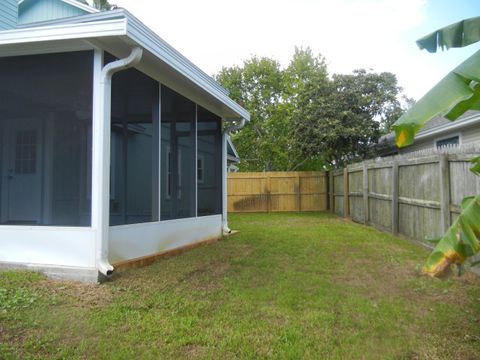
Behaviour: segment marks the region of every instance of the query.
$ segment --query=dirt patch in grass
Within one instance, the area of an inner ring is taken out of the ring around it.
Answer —
[[[212,264],[204,264],[197,268],[185,274],[180,281],[188,283],[192,288],[202,291],[213,291],[219,289],[223,286],[223,279],[230,267],[229,263],[219,262],[215,262]]]
[[[387,266],[383,263],[378,262],[367,258],[349,258],[346,262],[346,266],[344,271],[333,276],[333,279],[337,282],[360,291],[367,297],[373,300],[383,297],[402,298],[421,303],[427,303],[430,301],[438,301],[455,305],[465,306],[470,303],[470,299],[462,294],[466,288],[476,287],[480,289],[480,277],[472,273],[468,273],[460,277],[451,277],[449,284],[443,280],[429,278],[421,274],[414,261],[409,261],[402,264],[391,264]]]
[[[43,279],[34,285],[34,287],[39,293],[43,293],[44,296],[47,296],[54,301],[57,298],[69,298],[74,301],[76,307],[99,307],[107,305],[112,301],[113,295],[111,288],[107,286],[96,284],[85,284],[78,282],[47,279]]]

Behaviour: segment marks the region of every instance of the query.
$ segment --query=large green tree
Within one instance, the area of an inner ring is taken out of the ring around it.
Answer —
[[[314,83],[312,89],[301,94],[304,99],[294,115],[295,138],[304,157],[321,156],[328,167],[340,166],[353,161],[370,157],[375,154],[372,144],[376,143],[381,134],[386,132],[394,121],[402,114],[403,110],[400,102],[401,90],[394,74],[386,72],[382,73],[374,73],[361,69],[355,71],[351,74],[335,74],[327,85]]]
[[[369,72],[365,70],[358,70],[349,75],[337,75],[329,76],[325,59],[320,55],[314,55],[310,48],[296,48],[290,64],[284,70],[276,60],[253,57],[239,66],[222,69],[215,77],[222,85],[230,91],[230,96],[246,108],[251,114],[251,120],[242,131],[234,135],[235,142],[242,156],[241,171],[283,170],[316,170],[341,164],[359,158],[364,158],[372,154],[372,145],[403,112],[400,101],[401,91],[394,74]]]
[[[284,75],[278,62],[271,59],[253,57],[243,63],[242,67],[223,68],[215,77],[222,85],[230,91],[230,96],[248,110],[251,115],[251,120],[242,131],[235,135],[235,143],[242,156],[242,170],[250,171],[265,170],[276,170],[286,167],[285,160],[288,146],[288,142],[285,138],[284,126],[289,126],[287,105],[284,101],[285,87]]]

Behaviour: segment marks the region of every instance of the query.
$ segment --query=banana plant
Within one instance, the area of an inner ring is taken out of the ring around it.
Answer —
[[[398,148],[412,144],[416,133],[433,117],[440,115],[454,121],[466,111],[471,109],[480,111],[480,50],[479,50],[448,74],[423,97],[393,125],[396,136],[396,143]],[[461,206],[461,213],[441,239],[437,241],[434,249],[427,260],[422,271],[429,276],[438,277],[449,273],[455,264],[462,273],[464,263],[480,252],[480,194],[463,199]],[[436,52],[438,48],[464,47],[474,43],[480,41],[480,16],[462,21],[438,30],[422,38],[417,41],[418,46],[431,52]],[[476,175],[480,175],[480,156],[471,160],[473,165],[471,169]]]

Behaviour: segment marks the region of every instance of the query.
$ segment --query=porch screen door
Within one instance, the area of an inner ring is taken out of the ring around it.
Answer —
[[[2,170],[3,176],[3,195],[7,200],[3,202],[2,223],[29,224],[36,224],[41,222],[42,186],[42,132],[41,126],[42,122],[37,119],[16,119],[5,123],[3,146],[4,165]]]

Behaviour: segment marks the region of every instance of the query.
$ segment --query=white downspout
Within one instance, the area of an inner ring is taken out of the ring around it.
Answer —
[[[98,96],[96,100],[96,118],[97,126],[94,125],[94,145],[97,151],[93,152],[97,155],[94,172],[99,180],[94,190],[92,185],[92,225],[97,231],[97,263],[98,271],[106,276],[111,275],[114,269],[108,260],[109,240],[109,213],[110,191],[110,144],[111,136],[110,132],[111,124],[111,83],[112,77],[115,73],[134,66],[140,62],[144,51],[140,47],[132,48],[130,55],[126,58],[115,61],[104,66],[100,74],[100,84]]]
[[[227,211],[227,188],[228,190],[227,181],[227,138],[232,131],[241,130],[244,126],[246,121],[242,118],[239,123],[231,125],[224,130],[222,136],[223,151],[222,152],[222,172],[223,176],[222,183],[223,196],[222,201],[222,228],[224,236],[232,232],[228,226]],[[239,121],[237,119],[229,121]]]

